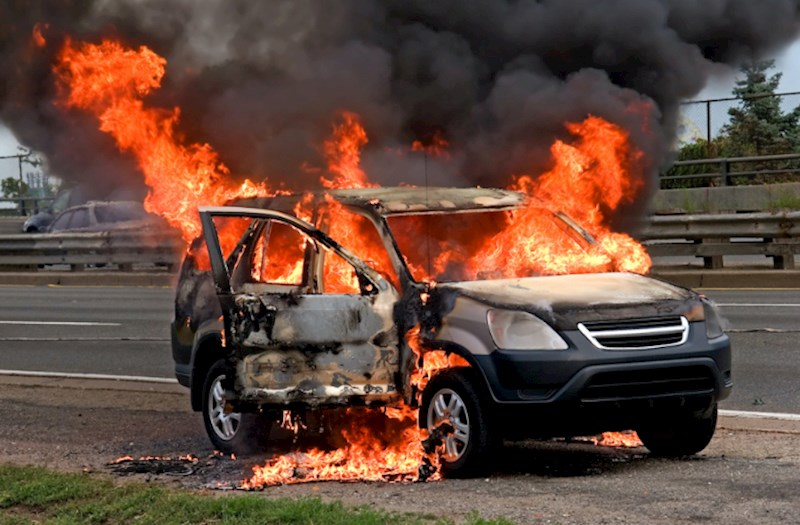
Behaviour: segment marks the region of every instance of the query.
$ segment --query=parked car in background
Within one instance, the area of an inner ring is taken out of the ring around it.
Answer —
[[[51,204],[47,207],[28,217],[22,225],[22,231],[25,233],[37,233],[46,232],[57,214],[67,208],[78,203],[74,202],[74,193],[71,188],[59,192]]]
[[[192,408],[201,411],[209,438],[218,449],[228,452],[245,450],[263,435],[267,420],[284,409],[308,411],[340,406],[382,407],[404,403],[419,406],[421,427],[446,429],[442,469],[448,475],[470,475],[485,469],[490,450],[504,438],[579,436],[634,428],[653,455],[678,456],[696,453],[707,445],[715,432],[718,401],[728,396],[732,387],[730,345],[714,306],[695,292],[633,273],[501,277],[497,268],[467,267],[457,261],[472,261],[481,248],[477,233],[490,236],[504,228],[509,211],[529,206],[525,195],[500,189],[404,188],[334,190],[325,195],[289,195],[238,201],[236,205],[200,209],[205,239],[196,241],[183,263],[177,288],[171,340],[177,380],[191,389]],[[434,374],[426,386],[411,381],[419,362],[411,345],[416,326],[422,353],[441,351],[456,356],[455,365]],[[567,216],[541,209],[545,224],[573,250],[589,249],[596,241]],[[457,257],[433,273],[443,249],[453,250]]]
[[[57,214],[47,229],[50,233],[67,231],[74,232],[91,232],[126,229],[154,228],[167,227],[165,221],[158,216],[147,212],[141,203],[132,201],[91,201],[84,204],[68,208]]]
[[[63,189],[59,191],[52,202],[47,206],[42,208],[34,214],[27,218],[22,227],[23,233],[40,233],[47,232],[51,223],[55,220],[56,216],[67,209],[85,204],[91,201],[106,202],[129,202],[139,203],[143,201],[146,194],[143,190],[137,188],[125,187],[116,188],[110,191],[101,187],[94,187],[83,184]]]

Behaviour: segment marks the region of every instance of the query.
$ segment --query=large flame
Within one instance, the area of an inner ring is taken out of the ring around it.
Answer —
[[[345,408],[343,416],[347,421],[345,427],[331,430],[345,442],[333,450],[312,449],[280,456],[261,466],[254,467],[252,477],[242,483],[242,488],[248,489],[261,488],[267,485],[297,483],[322,480],[413,481],[420,479],[437,479],[437,455],[423,450],[423,443],[428,433],[418,427],[415,410],[403,406],[398,408],[370,409]]]
[[[507,213],[499,230],[482,236],[480,231],[469,230],[465,238],[454,237],[442,240],[431,268],[411,268],[431,283],[444,269],[457,263],[474,276],[483,268],[497,268],[502,275],[555,274],[617,270],[645,273],[651,262],[642,247],[627,235],[613,232],[608,224],[619,206],[633,201],[641,187],[640,178],[633,176],[641,153],[631,147],[627,133],[617,126],[594,116],[567,126],[575,138],[570,143],[559,141],[552,146],[553,167],[542,176],[519,175],[511,188],[529,195],[530,206]],[[186,141],[177,130],[181,109],[147,107],[142,99],[161,85],[167,61],[146,47],[131,50],[109,39],[97,44],[65,42],[54,70],[59,81],[62,107],[89,111],[98,117],[100,129],[113,137],[120,150],[134,155],[150,189],[144,207],[164,217],[189,242],[202,233],[197,213],[198,205],[221,205],[232,199],[270,194],[267,182],[233,182],[228,169],[210,145]],[[348,444],[330,452],[316,449],[277,458],[257,469],[251,479],[244,482],[244,487],[253,488],[271,484],[327,479],[400,480],[417,479],[426,466],[435,468],[435,459],[421,447],[427,433],[417,427],[417,411],[405,406],[360,414],[350,409],[351,424],[340,432]],[[329,166],[319,182],[327,189],[375,187],[360,165],[361,149],[369,140],[357,114],[342,112],[323,148]],[[327,197],[324,208],[329,234],[399,287],[398,278],[369,218],[350,212],[333,199]],[[423,352],[418,326],[404,336],[418,358],[412,381],[420,390],[439,369],[469,365],[463,359],[440,352]],[[349,265],[330,253],[323,273],[327,292],[344,293],[358,290],[358,282]],[[587,248],[567,239],[552,221],[552,212],[560,210],[575,218],[597,241]],[[288,259],[267,261],[253,270],[258,273],[273,272],[277,282],[292,282],[303,268]],[[410,149],[448,159],[447,143],[439,133],[425,142],[415,142]],[[223,249],[229,248],[246,228],[246,222],[231,220],[219,227]],[[297,204],[296,215],[309,220],[312,215],[310,197]],[[469,255],[458,247],[468,243],[475,248]],[[44,39],[38,30],[33,33],[37,44]]]
[[[633,167],[641,154],[630,146],[628,133],[619,127],[597,117],[590,117],[580,123],[571,123],[566,126],[577,138],[571,145],[559,140],[551,148],[554,164],[551,170],[535,179],[527,175],[518,177],[513,189],[524,192],[542,203],[551,211],[560,211],[573,218],[598,241],[585,250],[564,235],[554,231],[553,221],[542,213],[542,209],[533,199],[529,208],[513,212],[509,225],[499,235],[487,240],[485,247],[486,260],[481,261],[480,267],[502,267],[508,275],[584,273],[606,271],[623,271],[646,273],[652,264],[642,245],[627,235],[610,231],[608,215],[622,204],[632,202],[641,188],[641,179],[632,177]]]
[[[180,114],[180,108],[147,108],[141,98],[160,86],[165,72],[166,60],[144,46],[136,50],[126,48],[117,42],[106,40],[99,44],[75,43],[68,40],[61,51],[55,70],[66,92],[62,100],[65,106],[90,111],[100,120],[100,129],[113,137],[121,150],[133,153],[150,189],[144,204],[147,210],[160,215],[181,232],[187,244],[202,233],[197,211],[198,205],[220,205],[235,197],[245,197],[268,193],[267,186],[249,181],[235,183],[230,180],[230,172],[210,145],[198,143],[185,144],[176,129]]]

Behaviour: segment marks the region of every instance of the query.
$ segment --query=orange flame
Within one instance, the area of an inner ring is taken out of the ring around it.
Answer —
[[[411,147],[411,151],[418,152],[423,152],[429,155],[446,159],[451,158],[448,150],[449,146],[449,142],[444,137],[441,131],[437,130],[426,140],[413,140]]]
[[[47,24],[41,24],[37,23],[34,27],[32,33],[32,38],[35,45],[39,48],[44,48],[46,45],[46,40],[43,33],[43,29],[46,30],[50,26]]]
[[[114,138],[120,150],[133,152],[150,191],[144,203],[147,210],[162,215],[173,227],[177,228],[188,243],[202,233],[197,211],[198,205],[220,205],[235,197],[245,197],[268,193],[267,185],[245,180],[242,184],[229,181],[230,172],[209,144],[196,143],[184,144],[176,129],[180,115],[180,109],[147,108],[141,99],[160,86],[165,70],[166,60],[144,46],[136,50],[125,48],[117,42],[106,40],[99,44],[75,44],[68,40],[60,53],[55,71],[64,92],[62,102],[65,107],[91,111],[100,121],[100,128]]]
[[[341,115],[343,122],[333,126],[333,136],[324,142],[324,150],[328,163],[328,171],[335,176],[332,180],[321,176],[320,180],[323,186],[329,189],[343,189],[374,187],[378,185],[368,181],[367,174],[360,168],[360,161],[361,149],[369,140],[357,114],[350,112],[343,112]]]
[[[576,139],[573,143],[557,142],[552,147],[554,166],[541,177],[518,176],[513,187],[531,197],[530,207],[508,212],[498,233],[482,236],[480,230],[468,229],[468,237],[443,240],[432,274],[458,262],[475,274],[482,268],[498,268],[502,274],[533,275],[617,270],[646,272],[651,262],[641,246],[628,236],[610,231],[609,220],[620,205],[633,201],[642,184],[633,176],[641,153],[629,147],[629,137],[621,128],[594,116],[567,126]],[[112,136],[121,150],[134,154],[150,190],[144,206],[168,219],[188,243],[202,232],[196,211],[198,205],[220,205],[234,198],[270,194],[266,183],[232,182],[229,171],[209,144],[188,142],[176,131],[181,110],[147,107],[142,99],[160,86],[167,61],[142,45],[137,51],[108,40],[97,44],[66,42],[53,69],[60,83],[62,107],[90,111],[100,120],[100,129]],[[348,409],[349,425],[340,431],[347,444],[334,451],[313,450],[278,457],[262,467],[255,467],[253,477],[243,483],[243,488],[326,479],[403,480],[417,479],[422,464],[436,462],[420,446],[427,433],[418,428],[416,410],[403,406],[380,411]],[[375,187],[360,166],[361,150],[369,140],[357,114],[344,112],[323,147],[330,175],[319,179],[325,189]],[[398,277],[369,219],[344,209],[338,202],[328,197],[323,210],[329,234],[399,287]],[[417,356],[417,368],[412,375],[412,383],[421,390],[432,376],[444,368],[470,365],[459,356],[425,350],[417,326],[405,336]],[[342,293],[358,290],[358,282],[347,264],[331,254],[324,269],[325,291]],[[598,242],[586,249],[569,240],[553,225],[549,211],[563,210],[581,224]],[[264,261],[254,271],[275,273],[272,279],[295,279],[302,267],[287,260]],[[447,158],[447,142],[437,133],[425,144],[416,141],[411,148]],[[219,227],[223,247],[237,239],[246,225],[232,220]],[[312,216],[309,198],[297,204],[296,215],[308,219]],[[459,250],[458,246],[470,243],[478,246],[475,257]],[[303,247],[287,245],[285,252],[295,252]],[[433,285],[433,275],[424,276]]]
[[[610,447],[621,447],[632,448],[644,446],[635,431],[626,431],[624,432],[605,432],[601,434],[600,438],[593,438],[594,445]]]
[[[562,211],[574,219],[598,241],[586,250],[553,230],[551,220],[545,221],[540,207],[533,201],[527,209],[512,212],[510,223],[504,231],[487,242],[485,248],[487,259],[480,262],[480,267],[503,268],[507,275],[584,273],[616,270],[645,273],[650,269],[651,261],[641,244],[625,234],[610,231],[608,215],[624,203],[632,202],[640,190],[643,182],[631,176],[642,153],[630,147],[629,134],[618,126],[597,117],[590,116],[581,123],[571,123],[566,126],[578,138],[572,145],[558,140],[550,149],[555,163],[551,170],[535,179],[528,176],[518,177],[513,188],[537,199],[552,211]]]
[[[298,483],[323,480],[413,481],[419,478],[423,458],[428,458],[429,464],[436,464],[436,455],[428,455],[423,449],[422,443],[427,434],[417,426],[416,411],[405,406],[397,408],[386,408],[379,412],[374,409],[346,409],[347,426],[339,431],[346,444],[332,451],[326,451],[316,448],[310,450],[283,455],[271,460],[265,466],[254,466],[252,478],[242,482],[241,489],[257,489],[269,485]],[[428,479],[438,479],[435,474]]]
[[[410,330],[406,335],[406,339],[409,346],[417,357],[418,362],[416,367],[412,373],[410,380],[411,385],[416,387],[418,392],[422,392],[429,381],[437,373],[447,368],[464,367],[470,367],[469,361],[458,355],[453,353],[447,353],[440,350],[426,351],[424,343],[420,340],[420,327],[417,325]]]

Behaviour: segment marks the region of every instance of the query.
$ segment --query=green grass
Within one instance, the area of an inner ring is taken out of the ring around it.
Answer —
[[[800,195],[795,194],[794,192],[781,191],[770,199],[768,206],[770,211],[791,210],[795,210],[800,209]]]
[[[288,524],[375,525],[391,523],[400,524],[447,524],[453,522],[429,515],[389,513],[365,507],[349,508],[340,503],[325,503],[315,498],[289,499],[267,499],[256,494],[222,495],[199,491],[169,489],[161,486],[132,483],[117,485],[111,481],[86,475],[57,473],[38,467],[0,466],[0,525],[51,524],[55,525],[88,524],[180,524],[197,523],[206,525],[223,524],[250,525]],[[484,520],[472,513],[467,519],[467,523],[476,525],[509,524],[504,520],[494,521]]]

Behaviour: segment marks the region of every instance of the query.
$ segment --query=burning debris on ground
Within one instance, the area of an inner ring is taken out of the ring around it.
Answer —
[[[199,463],[200,459],[192,454],[176,457],[176,458],[165,456],[143,456],[136,458],[129,456],[123,456],[109,462],[106,466],[114,473],[123,475],[136,474],[163,474],[175,476],[189,476],[194,474]],[[215,461],[220,457],[215,454],[206,458],[204,463],[207,467],[211,461]]]

